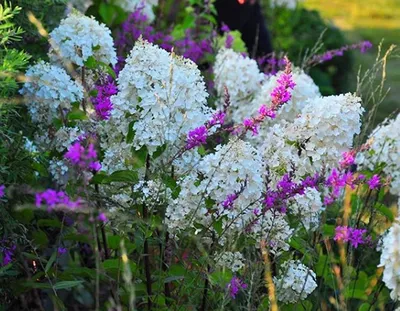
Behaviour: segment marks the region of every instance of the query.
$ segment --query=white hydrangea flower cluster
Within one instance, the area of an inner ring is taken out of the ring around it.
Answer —
[[[157,6],[158,4],[158,0],[117,0],[116,3],[119,6],[125,11],[128,12],[133,12],[139,9],[141,10],[143,14],[147,16],[149,22],[153,22],[155,18],[155,13],[154,15],[153,7]]]
[[[68,61],[80,66],[84,66],[85,61],[92,56],[98,61],[108,64],[115,65],[117,61],[117,57],[110,29],[96,21],[93,17],[91,18],[83,15],[78,12],[73,12],[66,18],[61,21],[60,25],[49,34],[51,47],[50,56],[55,59],[61,58],[62,61]]]
[[[64,69],[50,64],[43,61],[42,60],[28,69],[25,75],[27,79],[19,93],[25,96],[25,100],[28,105],[28,110],[33,122],[43,126],[50,125],[55,117],[61,117],[61,111],[65,114],[71,107],[71,103],[79,101],[83,98],[83,89],[81,85],[71,79],[71,78]]]
[[[264,170],[261,157],[250,144],[239,139],[232,139],[228,144],[217,146],[215,153],[209,154],[204,157],[194,171],[180,183],[181,189],[180,196],[169,204],[166,213],[166,223],[171,233],[176,233],[187,228],[192,227],[195,222],[206,224],[211,220],[209,210],[218,218],[223,217],[222,229],[231,230],[233,234],[238,231],[243,231],[254,216],[253,210],[260,206],[260,199],[264,184],[263,174]],[[229,207],[224,207],[222,203],[226,200],[228,196],[234,194],[238,195]],[[205,197],[212,201],[212,206],[206,204]]]
[[[36,154],[38,153],[38,149],[34,142],[29,139],[30,138],[24,137],[24,148],[27,152],[32,154]]]
[[[295,83],[295,87],[291,92],[292,98],[280,108],[277,113],[276,119],[268,123],[274,122],[274,124],[278,121],[283,120],[291,122],[298,116],[306,104],[308,100],[317,98],[321,96],[318,86],[314,82],[311,77],[298,68],[294,68],[292,74],[292,79]],[[281,74],[278,71],[277,75],[269,77],[263,85],[251,105],[247,106],[247,111],[245,110],[246,115],[242,115],[242,119],[249,116],[249,111],[253,116],[262,104],[268,104],[271,99],[271,94],[275,87],[277,87],[277,80]]]
[[[229,111],[230,115],[228,115],[234,122],[239,123],[243,122],[243,116],[248,117],[250,112],[248,106],[257,92],[258,92],[264,80],[264,74],[260,72],[256,61],[240,54],[235,52],[231,49],[221,48],[217,54],[214,68],[215,78],[215,87],[219,96],[223,99],[225,92],[225,87],[227,88],[230,96],[231,105]]]
[[[75,142],[81,137],[85,134],[84,133],[83,130],[77,127],[67,127],[63,126],[55,133],[54,140],[53,139],[55,149],[60,152],[62,152],[66,150]]]
[[[284,263],[281,267],[280,272],[280,278],[274,277],[274,283],[276,288],[277,296],[278,300],[284,303],[295,303],[300,300],[304,300],[309,295],[317,288],[316,277],[315,272],[310,269],[298,260],[289,260]]]
[[[343,152],[348,151],[352,146],[354,135],[359,134],[361,127],[361,117],[364,110],[361,104],[360,98],[349,93],[335,96],[322,97],[314,99],[307,103],[301,112],[300,117],[296,118],[293,124],[294,128],[294,132],[300,133],[302,139],[309,141],[305,143],[305,156],[312,158],[313,166],[320,170],[325,163],[328,166],[337,164]]]
[[[362,152],[357,155],[356,163],[360,165],[362,168],[366,168],[372,170],[377,166],[384,164],[383,171],[387,176],[391,176],[390,192],[395,195],[400,196],[400,118],[400,114],[394,119],[385,121],[375,129],[369,138],[370,146],[369,150]]]
[[[159,180],[150,180],[146,181],[142,180],[133,186],[133,190],[136,204],[141,204],[146,202],[150,208],[157,205],[167,202],[171,199],[171,190],[168,188],[166,188],[163,182]]]
[[[300,220],[306,230],[314,230],[318,228],[320,219],[319,217],[323,209],[323,205],[320,193],[316,189],[312,188],[307,188],[303,195],[298,194],[294,196],[292,201],[289,207],[290,213],[297,216]]]
[[[235,272],[236,272],[242,269],[245,265],[244,261],[245,261],[244,257],[243,256],[240,252],[222,252],[224,253],[217,254],[214,259],[216,263],[216,266],[229,269],[230,271]]]
[[[69,168],[65,160],[60,160],[56,158],[53,158],[49,163],[49,171],[54,180],[58,185],[63,186],[67,185],[69,178]]]
[[[116,155],[123,160],[118,163],[124,162],[129,156],[126,151],[133,147],[137,150],[145,145],[151,155],[158,147],[168,144],[170,153],[183,145],[189,131],[204,124],[212,116],[212,111],[207,106],[207,94],[202,76],[196,65],[191,61],[169,53],[159,47],[145,41],[138,40],[133,48],[124,68],[120,73],[118,80],[119,93],[111,98],[114,107],[110,120],[102,126],[102,147],[106,150],[105,159],[107,169],[111,171],[115,170],[112,166]],[[132,143],[128,143],[124,146],[119,146],[129,133],[131,121],[134,123],[132,129],[135,133]]]
[[[296,9],[297,6],[300,1],[301,3],[301,0],[272,0],[270,1],[270,5],[272,8],[279,7],[285,7],[292,10]]]
[[[291,123],[283,121],[266,130],[263,137],[268,137],[260,148],[267,164],[271,171],[271,179],[276,181],[274,174],[279,171],[278,177],[291,170],[292,165],[296,166],[296,176],[303,176],[307,174],[313,174],[325,167],[329,168],[336,166],[343,152],[347,151],[352,147],[353,137],[360,132],[361,124],[361,115],[363,111],[359,98],[349,94],[336,96],[318,97],[307,102],[301,112],[300,116]],[[264,130],[263,127],[260,132]]]
[[[286,220],[285,215],[277,211],[268,210],[255,221],[250,228],[251,233],[258,243],[257,246],[262,241],[268,241],[269,245],[269,249],[272,254],[278,255],[284,251],[289,251],[289,245],[288,243],[294,232],[294,229],[291,228]]]
[[[400,218],[397,218],[390,229],[386,235],[383,239],[382,248],[382,252],[380,260],[378,267],[384,267],[383,278],[387,288],[391,290],[390,297],[395,301],[400,300]]]

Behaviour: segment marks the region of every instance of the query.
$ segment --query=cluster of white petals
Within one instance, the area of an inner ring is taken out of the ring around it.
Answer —
[[[142,180],[134,185],[133,190],[133,195],[135,199],[134,201],[137,205],[146,202],[149,208],[152,208],[159,205],[169,201],[171,198],[171,190],[165,187],[165,184],[160,180]]]
[[[398,217],[383,239],[382,248],[382,252],[380,260],[378,267],[384,267],[383,280],[386,286],[391,290],[390,297],[395,301],[400,300],[400,224],[400,220]]]
[[[231,49],[221,48],[217,54],[214,68],[215,80],[215,87],[219,96],[223,102],[225,91],[225,86],[228,90],[231,104],[228,117],[237,123],[241,123],[243,120],[243,116],[249,116],[249,104],[255,95],[259,90],[264,80],[264,74],[260,72],[256,61],[240,54]]]
[[[128,12],[133,12],[137,10],[141,10],[143,14],[147,16],[149,22],[153,22],[155,18],[155,13],[154,15],[153,7],[157,6],[158,4],[158,0],[116,0],[116,2],[115,3],[125,11]]]
[[[126,162],[129,151],[132,147],[137,150],[145,145],[151,154],[163,145],[168,144],[169,152],[175,151],[184,145],[189,131],[204,124],[212,116],[212,111],[207,106],[207,94],[202,76],[195,63],[191,61],[167,52],[159,47],[145,41],[138,40],[126,61],[126,65],[120,73],[118,80],[119,93],[111,98],[114,107],[110,120],[102,127],[102,147],[109,152],[105,154],[106,168],[110,171],[114,171],[112,164],[117,155],[120,160],[118,165]],[[131,142],[126,140],[129,132],[135,133]],[[122,141],[123,146],[119,146]]]
[[[400,118],[399,114],[395,119],[387,120],[376,128],[370,136],[368,141],[370,145],[369,149],[358,154],[356,161],[361,167],[372,170],[376,167],[383,167],[383,173],[391,177],[390,192],[395,195],[400,196]]]
[[[190,227],[195,223],[207,224],[210,220],[211,211],[215,218],[223,218],[222,227],[225,231],[234,233],[243,231],[254,217],[253,210],[260,207],[260,200],[264,184],[264,170],[261,157],[250,144],[239,139],[232,139],[227,145],[217,145],[215,153],[209,154],[204,157],[193,172],[180,182],[181,190],[179,197],[170,203],[166,212],[166,222],[170,232],[175,233]],[[222,204],[231,194],[238,197],[233,199],[231,205],[227,207]]]
[[[60,25],[49,34],[51,47],[50,53],[51,57],[56,59],[60,58],[65,62],[71,62],[79,66],[84,66],[84,64],[90,57],[94,57],[98,61],[108,64],[116,65],[117,57],[110,29],[105,26],[94,19],[83,15],[78,12],[73,12],[66,18],[61,21]]]
[[[286,220],[286,216],[278,211],[268,210],[260,216],[254,218],[252,225],[249,228],[252,235],[256,240],[258,246],[263,241],[268,241],[269,250],[273,254],[279,255],[284,251],[289,251],[289,242],[295,230],[291,228]]]
[[[348,151],[352,146],[354,135],[359,134],[361,126],[361,117],[363,110],[361,103],[361,99],[350,94],[324,97],[318,97],[308,101],[297,118],[291,123],[282,121],[271,128],[267,129],[261,129],[260,132],[265,130],[264,137],[268,137],[260,147],[267,165],[271,171],[271,179],[274,180],[274,173],[279,172],[278,177],[291,170],[294,165],[297,176],[303,176],[307,174],[313,174],[319,171],[323,168],[335,167],[340,159],[343,152]]]
[[[74,142],[78,141],[78,139],[84,135],[83,131],[77,127],[66,127],[64,126],[57,130],[55,134],[54,139],[54,146],[57,151],[62,152],[67,150]]]
[[[25,75],[27,79],[19,93],[25,96],[25,100],[28,105],[28,110],[33,122],[42,125],[50,125],[55,117],[61,117],[61,111],[64,115],[71,107],[71,103],[79,101],[83,98],[83,90],[82,86],[71,79],[71,78],[63,68],[41,61],[36,64],[28,68]]]
[[[320,193],[314,188],[306,188],[305,193],[295,195],[289,206],[290,213],[296,216],[300,221],[306,230],[314,230],[318,228],[320,220],[320,215],[323,210],[323,206]]]
[[[221,268],[226,268],[233,272],[236,272],[240,270],[245,266],[244,259],[243,255],[239,252],[224,252],[217,255],[216,255],[214,259],[216,263],[216,266],[223,267]]]
[[[276,288],[277,298],[280,301],[284,303],[295,303],[299,301],[299,300],[303,300],[315,290],[317,286],[316,280],[316,276],[315,272],[310,269],[298,260],[290,260],[281,265],[280,272],[279,277],[274,277],[274,283]]]
[[[64,160],[60,160],[56,158],[53,158],[49,163],[49,171],[53,179],[57,184],[61,186],[65,186],[68,182],[69,178],[69,168],[66,161]]]

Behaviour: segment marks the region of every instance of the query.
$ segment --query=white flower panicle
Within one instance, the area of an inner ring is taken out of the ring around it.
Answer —
[[[262,193],[264,182],[263,178],[264,170],[261,157],[250,144],[238,139],[233,139],[227,145],[217,145],[215,153],[206,155],[200,162],[195,171],[179,183],[182,189],[178,198],[169,204],[166,213],[166,222],[170,231],[174,233],[192,227],[195,222],[204,224],[211,220],[208,211],[212,210],[215,217],[224,217],[222,227],[233,232],[243,231],[254,216],[253,210],[260,206],[260,198]],[[238,198],[232,199],[232,204],[228,206],[221,204],[231,195],[236,195]],[[212,205],[206,204],[205,197],[212,201]]]
[[[378,166],[382,166],[384,174],[391,177],[390,192],[395,195],[400,196],[400,117],[400,113],[395,119],[387,120],[377,127],[370,136],[368,142],[369,140],[370,145],[369,149],[363,152],[359,153],[356,159],[356,163],[360,165],[360,167],[372,170]]]
[[[155,13],[154,15],[153,7],[157,6],[158,4],[158,0],[116,0],[116,4],[120,7],[126,12],[133,12],[139,9],[141,10],[143,14],[147,16],[149,22],[153,22],[155,18]]]
[[[314,230],[318,228],[320,219],[320,215],[323,210],[323,206],[320,193],[316,189],[312,188],[306,188],[304,195],[299,194],[295,195],[289,207],[290,212],[298,218],[305,228],[307,230]]]
[[[136,204],[141,204],[146,202],[150,208],[161,204],[167,202],[171,199],[171,190],[165,187],[164,183],[160,180],[150,180],[146,181],[142,180],[133,186],[133,191],[134,195]]]
[[[304,300],[309,295],[317,288],[316,277],[316,273],[304,265],[298,260],[289,260],[282,265],[280,269],[280,274],[278,278],[274,276],[274,283],[276,288],[277,296],[278,300],[284,303],[295,303],[300,300]]]
[[[235,123],[242,123],[244,115],[249,116],[249,112],[248,105],[258,91],[264,79],[264,74],[260,72],[256,61],[240,54],[235,52],[231,49],[221,48],[217,54],[214,68],[215,78],[215,87],[219,96],[223,99],[225,92],[225,87],[227,88],[230,96],[231,105],[229,111],[230,115],[228,115]]]
[[[117,61],[117,57],[110,29],[96,21],[93,17],[91,18],[83,15],[78,12],[73,12],[66,18],[61,21],[60,25],[49,34],[51,47],[50,56],[56,58],[60,57],[62,61],[68,61],[80,66],[84,66],[84,64],[90,57],[94,57],[98,61],[108,64],[115,65]]]
[[[29,112],[33,122],[42,125],[50,125],[55,117],[61,117],[60,110],[64,113],[71,108],[71,103],[79,101],[83,98],[83,89],[81,85],[71,79],[71,78],[64,69],[41,61],[27,69],[26,75],[27,81],[19,92],[24,95],[27,103]]]
[[[261,241],[268,241],[269,245],[269,249],[272,254],[278,255],[285,251],[289,251],[289,245],[288,243],[293,235],[294,229],[291,228],[286,220],[285,215],[277,211],[268,210],[258,218],[258,219],[254,217],[255,221],[250,228],[250,232],[257,242],[257,245],[259,245]]]
[[[60,160],[56,158],[53,158],[49,163],[49,171],[54,180],[58,185],[63,186],[67,185],[69,178],[69,173],[68,175],[69,170],[68,166],[65,160]]]
[[[54,146],[57,151],[61,152],[65,151],[75,142],[81,137],[85,134],[84,133],[83,131],[77,127],[67,127],[63,126],[55,133],[54,140]]]
[[[383,239],[382,248],[382,252],[380,260],[378,267],[384,267],[383,280],[387,288],[391,290],[390,297],[395,301],[400,300],[400,218],[397,218],[390,229],[386,235]]]
[[[348,151],[352,146],[353,140],[355,135],[360,133],[361,123],[361,117],[364,110],[361,105],[361,99],[349,93],[349,94],[316,98],[307,103],[301,112],[300,116],[296,118],[293,125],[294,129],[293,134],[299,135],[299,138],[305,141],[305,155],[312,158],[313,166],[318,169],[321,169],[324,163],[328,166],[336,165],[341,157],[343,152]]]
[[[216,261],[216,266],[229,269],[230,271],[235,272],[240,271],[245,265],[244,261],[245,261],[244,257],[243,256],[240,252],[224,252],[218,254],[214,257],[215,263]]]
[[[350,94],[325,97],[318,97],[307,102],[298,117],[291,123],[282,121],[268,130],[264,136],[268,138],[260,148],[265,159],[267,165],[271,170],[271,179],[276,181],[273,173],[277,173],[277,178],[292,169],[293,165],[296,169],[296,176],[302,176],[320,171],[324,167],[328,168],[336,166],[341,157],[343,152],[348,151],[352,146],[354,136],[360,132],[361,124],[361,115],[363,111],[359,98]]]
[[[119,152],[118,144],[125,139],[130,131],[135,131],[131,146],[138,150],[145,145],[151,155],[158,147],[168,144],[169,149],[183,147],[189,131],[204,124],[211,117],[212,112],[207,106],[207,94],[202,76],[196,65],[191,61],[167,52],[159,47],[145,41],[138,40],[132,50],[124,68],[120,73],[118,80],[119,93],[111,98],[114,108],[110,119],[102,130],[103,138],[103,149],[109,150],[113,147],[112,153],[123,154],[124,151]],[[115,160],[115,155],[109,154],[112,158],[109,162]],[[133,122],[133,126],[130,130],[130,122]],[[107,163],[108,154],[104,157]]]

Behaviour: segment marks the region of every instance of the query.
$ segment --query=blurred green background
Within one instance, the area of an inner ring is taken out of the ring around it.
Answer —
[[[379,43],[384,39],[383,47],[385,51],[392,44],[400,45],[400,0],[304,0],[304,6],[308,9],[314,9],[319,11],[323,18],[328,20],[343,31],[347,40],[351,43],[358,42],[362,40],[369,40],[374,44],[374,48],[365,54],[358,53],[354,59],[354,63],[351,81],[355,81],[357,71],[360,65],[365,70],[374,63]],[[377,121],[383,120],[384,118],[400,108],[400,57],[389,59],[387,69],[387,86],[391,88],[390,92],[378,112]]]

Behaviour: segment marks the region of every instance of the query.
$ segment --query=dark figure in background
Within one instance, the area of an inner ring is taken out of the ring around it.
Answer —
[[[270,35],[265,22],[259,2],[254,0],[217,0],[215,6],[218,13],[218,21],[220,28],[223,22],[232,30],[237,30],[241,32],[242,38],[246,45],[248,51],[251,56],[261,56],[272,53],[273,51]]]

